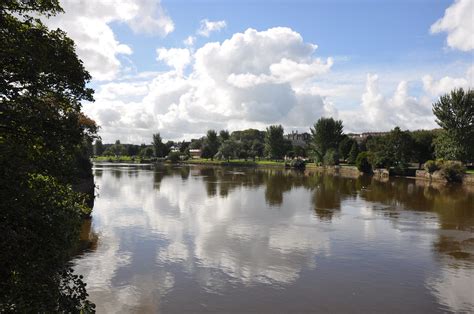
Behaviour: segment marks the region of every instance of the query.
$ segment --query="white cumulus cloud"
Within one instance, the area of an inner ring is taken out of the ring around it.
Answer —
[[[408,83],[405,81],[401,81],[391,97],[387,98],[379,91],[378,84],[379,79],[377,75],[373,74],[367,74],[366,89],[362,96],[360,106],[353,110],[340,111],[340,117],[344,122],[346,131],[358,132],[371,131],[387,131],[397,126],[403,129],[430,129],[436,127],[433,116],[431,112],[431,99],[424,97],[417,98],[409,95],[408,90]]]
[[[132,54],[132,47],[118,41],[110,25],[114,22],[126,23],[133,31],[164,36],[174,30],[174,23],[162,8],[159,1],[145,0],[126,0],[118,1],[96,0],[92,1],[78,0],[62,0],[61,5],[65,12],[44,21],[51,28],[62,28],[75,41],[77,53],[84,63],[86,68],[96,80],[110,80],[116,78],[121,69],[122,63],[119,56]]]
[[[343,120],[346,132],[356,132],[389,130],[396,126],[406,129],[435,128],[436,124],[431,109],[433,101],[442,93],[454,87],[472,86],[472,68],[465,77],[444,77],[423,76],[426,72],[408,79],[394,79],[381,74],[383,88],[379,90],[379,79],[377,75],[367,75],[365,87],[349,87],[350,76],[332,84],[327,80],[334,63],[332,56],[323,58],[315,55],[318,46],[304,41],[300,34],[289,28],[277,27],[261,31],[250,28],[221,42],[209,42],[195,50],[184,48],[157,48],[157,60],[172,67],[169,71],[155,73],[151,72],[101,86],[98,91],[95,104],[85,104],[85,111],[102,126],[101,134],[105,142],[112,142],[117,139],[135,143],[150,142],[152,133],[160,132],[163,138],[178,140],[202,136],[209,129],[223,129],[234,130],[252,127],[262,129],[271,124],[282,124],[287,131],[293,130],[308,131],[314,122],[322,116],[330,116]],[[344,98],[349,91],[353,97],[360,97],[360,102],[350,107],[337,108],[333,102],[339,95]],[[416,90],[416,98],[410,90]]]
[[[173,70],[156,74],[154,78],[147,80],[127,80],[115,85],[107,85],[100,89],[94,104],[85,104],[85,110],[103,126],[102,134],[106,142],[116,140],[112,136],[126,140],[136,140],[148,130],[147,138],[154,132],[161,131],[163,137],[176,139],[193,136],[198,136],[210,128],[221,129],[237,129],[243,126],[260,128],[271,123],[279,123],[293,127],[304,127],[322,115],[331,115],[332,109],[321,96],[304,91],[300,91],[299,86],[309,79],[323,75],[332,67],[332,58],[322,59],[314,57],[316,45],[304,42],[300,34],[288,28],[279,27],[261,31],[249,29],[242,33],[237,33],[223,42],[209,42],[192,54],[190,50],[179,48],[157,48],[157,59],[171,66]],[[246,76],[253,80],[261,78],[263,82],[237,83]],[[183,74],[183,70],[187,65],[192,69],[188,75]],[[111,91],[118,88],[117,98],[110,96]],[[120,84],[130,84],[129,88]],[[148,141],[143,138],[137,141]]]
[[[183,39],[183,44],[190,47],[194,45],[196,41],[196,37],[192,36],[188,36],[184,41]]]
[[[431,33],[448,32],[447,41],[447,45],[452,48],[458,49],[464,51],[469,51],[474,49],[474,1],[470,0],[456,0],[451,6],[446,9],[445,15],[431,26]]]
[[[207,19],[202,19],[200,23],[200,28],[198,29],[197,34],[205,37],[209,37],[212,32],[220,31],[221,29],[226,27],[226,23],[224,20],[218,21],[210,21]]]
[[[158,48],[157,51],[157,61],[164,61],[168,65],[172,67],[181,74],[184,69],[191,61],[191,55],[189,49],[177,48],[172,48],[168,49],[164,48]]]

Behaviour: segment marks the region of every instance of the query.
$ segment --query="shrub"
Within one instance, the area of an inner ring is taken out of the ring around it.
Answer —
[[[431,174],[432,173],[440,169],[439,164],[438,162],[431,160],[429,160],[424,163],[424,169]]]
[[[295,159],[290,162],[290,166],[293,168],[300,169],[304,169],[305,167],[305,161],[301,159]]]
[[[350,151],[349,154],[347,161],[350,164],[355,164],[357,156],[359,153],[359,149],[358,145],[356,141],[353,141],[353,143]]]
[[[362,152],[358,154],[356,160],[356,165],[359,171],[363,172],[364,173],[370,173],[372,172],[372,168],[368,160],[368,153],[366,152]]]
[[[171,163],[175,163],[179,162],[180,158],[180,153],[178,152],[170,152],[167,157],[167,160],[171,162]]]
[[[339,157],[336,150],[332,149],[329,149],[324,156],[323,160],[323,164],[327,166],[331,166],[336,165],[339,163]]]
[[[457,161],[446,161],[442,163],[441,168],[441,175],[449,182],[462,182],[463,177],[466,171],[465,167],[461,162]]]

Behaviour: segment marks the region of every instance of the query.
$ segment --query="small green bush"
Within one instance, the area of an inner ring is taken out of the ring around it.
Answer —
[[[441,175],[449,182],[462,182],[463,177],[466,172],[466,168],[461,162],[457,161],[446,161],[442,163],[441,168]]]
[[[438,162],[431,160],[429,160],[424,163],[424,168],[427,172],[432,173],[440,169],[439,164]]]
[[[180,153],[178,152],[170,152],[167,157],[167,160],[171,162],[172,163],[178,163],[180,160]]]
[[[305,167],[305,161],[301,159],[294,159],[290,162],[290,166],[293,168],[300,169],[304,169]]]
[[[358,154],[356,160],[356,165],[359,171],[363,172],[364,173],[370,173],[372,172],[372,168],[368,160],[368,156],[367,152],[362,152]]]
[[[339,164],[339,157],[337,151],[333,149],[329,149],[326,153],[323,158],[323,164],[327,166],[333,166]]]
[[[356,141],[354,141],[351,148],[347,161],[350,164],[355,164],[357,156],[359,153],[359,149],[358,145]]]

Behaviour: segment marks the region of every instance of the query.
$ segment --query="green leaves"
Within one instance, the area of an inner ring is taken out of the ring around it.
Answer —
[[[283,135],[285,131],[281,125],[271,125],[266,129],[265,140],[265,150],[267,155],[272,159],[282,159],[286,152],[291,148],[291,144],[286,142]]]
[[[322,161],[328,150],[331,149],[337,150],[340,142],[343,138],[343,126],[341,120],[335,120],[332,118],[326,118],[322,117],[314,124],[314,128],[310,129],[312,134],[311,141],[313,155],[317,161]]]
[[[470,161],[474,161],[474,90],[465,91],[461,88],[452,91],[448,94],[441,96],[437,102],[433,104],[433,112],[437,118],[436,122],[447,132],[441,136],[436,142],[436,154],[438,158],[461,160],[466,162]]]
[[[85,206],[84,196],[73,192],[70,186],[80,176],[92,176],[86,145],[94,137],[97,130],[96,124],[81,113],[81,101],[86,100],[92,101],[92,89],[85,87],[91,77],[77,57],[73,41],[61,30],[48,30],[39,19],[32,18],[32,14],[51,15],[61,11],[57,0],[5,0],[0,3],[0,87],[0,138],[1,144],[0,165],[0,223],[3,228],[0,246],[0,311],[33,312],[76,312],[90,307],[81,278],[72,276],[69,270],[65,270],[73,247],[78,239],[78,233],[83,217],[91,210]]]

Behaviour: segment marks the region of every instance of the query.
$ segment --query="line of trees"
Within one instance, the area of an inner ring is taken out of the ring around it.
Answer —
[[[201,158],[214,159],[250,159],[264,158],[274,160],[280,160],[286,157],[308,158],[321,165],[336,165],[341,162],[358,166],[361,171],[369,172],[377,168],[392,169],[401,173],[414,164],[419,168],[427,161],[436,159],[441,160],[454,160],[464,163],[474,162],[474,133],[473,129],[474,111],[472,90],[455,89],[450,93],[442,96],[433,105],[433,112],[441,128],[433,130],[404,131],[397,127],[388,132],[361,139],[345,134],[342,121],[323,117],[318,120],[310,129],[311,134],[310,139],[305,145],[293,145],[284,135],[284,128],[280,125],[271,125],[264,131],[253,129],[230,132],[222,129],[219,133],[210,129],[204,137],[186,142],[169,142],[163,143],[160,134],[154,134],[152,146],[122,145],[118,142],[105,148],[101,143],[96,143],[96,150],[99,154],[99,146],[104,148],[103,155],[118,155],[133,151],[140,156],[166,157],[173,150],[184,158],[189,158],[189,149],[201,149]]]

